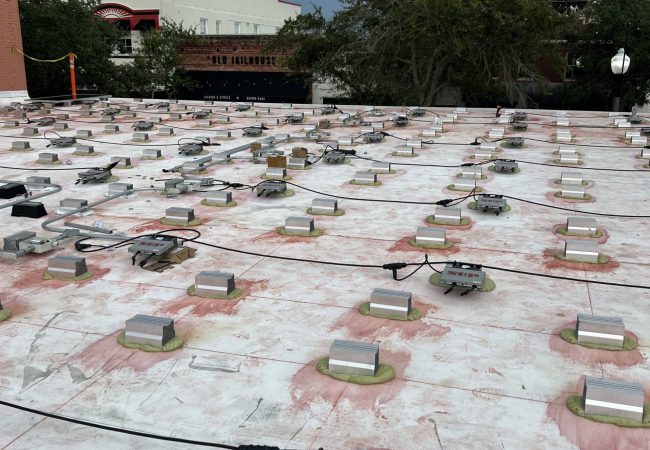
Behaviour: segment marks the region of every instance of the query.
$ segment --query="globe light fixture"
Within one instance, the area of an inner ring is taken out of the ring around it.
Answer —
[[[611,69],[613,73],[617,75],[621,75],[625,74],[628,70],[630,65],[630,58],[626,54],[624,48],[620,48],[614,57],[611,58]]]
[[[630,64],[630,58],[627,56],[624,48],[620,48],[614,57],[611,58],[611,69],[616,78],[616,90],[612,102],[612,111],[618,112],[620,107],[620,98],[622,94],[622,79],[624,74],[628,71]],[[627,32],[626,34],[626,42],[627,40]]]

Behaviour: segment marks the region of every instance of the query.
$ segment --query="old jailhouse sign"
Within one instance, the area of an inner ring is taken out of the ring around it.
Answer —
[[[183,67],[189,71],[256,72],[284,72],[288,71],[281,65],[282,52],[263,52],[272,36],[209,36],[201,38],[197,43],[183,46],[180,50],[183,61]]]

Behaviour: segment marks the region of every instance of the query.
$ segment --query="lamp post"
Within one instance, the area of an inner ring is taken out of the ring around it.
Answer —
[[[614,57],[611,58],[611,71],[615,74],[617,83],[616,84],[616,90],[612,105],[612,110],[618,113],[620,105],[620,98],[622,94],[622,79],[624,74],[628,71],[630,63],[630,58],[626,54],[625,48],[620,48]]]

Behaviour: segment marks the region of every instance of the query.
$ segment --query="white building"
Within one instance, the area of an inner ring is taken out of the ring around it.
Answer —
[[[126,0],[119,3],[102,1],[95,14],[108,21],[115,22],[126,32],[120,54],[126,56],[132,54],[133,47],[137,45],[142,30],[159,27],[163,18],[171,19],[188,27],[195,27],[197,34],[213,35],[224,34],[257,34],[264,35],[275,34],[283,25],[285,20],[295,17],[301,13],[301,5],[287,0]]]

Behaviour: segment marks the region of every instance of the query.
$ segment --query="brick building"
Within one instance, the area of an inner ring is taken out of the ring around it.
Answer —
[[[2,17],[2,25],[0,28],[0,99],[15,98],[23,98],[28,97],[24,61],[23,56],[14,49],[23,50],[18,5],[18,0],[0,0],[0,17]]]

